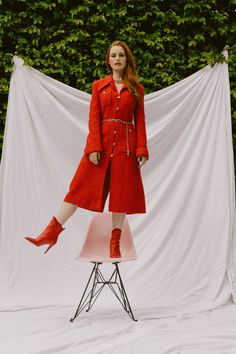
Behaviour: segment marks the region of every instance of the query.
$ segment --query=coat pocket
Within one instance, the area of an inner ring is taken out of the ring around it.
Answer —
[[[100,93],[100,97],[101,107],[107,106],[107,105],[111,104],[111,91],[107,90],[102,90]]]

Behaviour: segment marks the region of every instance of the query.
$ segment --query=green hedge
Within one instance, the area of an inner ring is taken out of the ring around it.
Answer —
[[[94,80],[107,74],[108,70],[105,65],[105,56],[108,45],[114,40],[118,39],[126,42],[134,53],[138,66],[138,73],[147,93],[162,89],[190,75],[206,65],[225,60],[220,54],[225,44],[229,44],[229,67],[231,86],[231,92],[233,139],[234,147],[236,146],[236,137],[235,133],[236,119],[236,46],[235,41],[236,35],[235,8],[236,0],[227,1],[205,0],[154,0],[150,1],[144,0],[109,0],[105,1],[85,0],[80,1],[70,0],[45,0],[41,1],[13,0],[7,0],[2,5],[0,36],[1,43],[0,58],[2,62],[0,80],[1,95],[0,106],[0,132],[2,145],[11,70],[13,66],[11,53],[15,53],[24,59],[27,64],[58,80],[87,92],[91,92],[91,84]]]

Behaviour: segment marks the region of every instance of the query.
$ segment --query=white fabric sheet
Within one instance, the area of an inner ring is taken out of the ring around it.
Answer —
[[[30,67],[23,65],[23,61],[15,56],[10,88],[0,178],[1,223],[0,228],[0,294],[1,308],[0,323],[4,329],[1,342],[4,348],[11,342],[12,348],[8,353],[18,353],[22,345],[20,353],[74,353],[84,343],[83,353],[144,353],[144,347],[151,353],[236,353],[235,332],[233,341],[223,338],[226,347],[216,352],[217,343],[205,351],[199,351],[190,332],[187,347],[181,352],[181,341],[174,347],[153,339],[160,331],[161,326],[171,331],[179,316],[189,319],[200,316],[198,312],[214,309],[230,302],[224,313],[233,308],[232,322],[227,316],[227,321],[235,324],[236,282],[236,254],[234,176],[228,70],[227,64],[216,64],[213,68],[207,66],[174,85],[145,96],[146,120],[150,160],[141,168],[146,196],[147,214],[128,216],[138,256],[136,261],[121,264],[120,269],[134,313],[140,320],[136,325],[115,303],[112,294],[105,292],[90,313],[81,314],[76,320],[76,324],[67,324],[66,330],[83,327],[89,331],[94,319],[94,337],[78,335],[77,343],[72,335],[58,343],[46,348],[36,330],[41,330],[40,318],[36,319],[38,311],[43,314],[49,312],[48,320],[58,316],[65,322],[73,315],[83,291],[92,265],[74,260],[82,244],[93,212],[78,208],[75,214],[68,220],[56,246],[45,255],[42,248],[35,247],[25,240],[25,236],[37,236],[59,208],[82,155],[88,130],[88,115],[90,95],[53,79]],[[4,326],[9,315],[15,314],[16,321],[21,318],[19,310],[39,322],[34,327],[37,348],[25,347],[25,341],[30,332],[24,332],[23,327],[9,325],[9,334]],[[99,338],[101,327],[95,319],[111,331],[117,340],[125,335],[122,328],[126,322],[125,333],[130,350],[124,342],[106,346]],[[106,312],[107,306],[109,316],[123,324],[117,332],[107,320]],[[10,342],[10,332],[25,337],[19,343],[17,352],[17,340]],[[147,333],[150,337],[141,342],[140,333],[145,333],[146,324],[142,316],[149,321]],[[105,273],[109,274],[112,265],[102,265]],[[88,349],[93,337],[96,344],[94,351]],[[152,343],[159,345],[160,351],[152,351]],[[157,331],[149,328],[153,320]],[[131,341],[138,337],[135,347]],[[219,338],[217,330],[212,338]],[[201,319],[196,325],[202,326]]]
[[[5,312],[0,315],[0,354],[146,354],[236,354],[236,306],[232,304],[221,306],[215,310],[160,318],[156,315],[150,318],[148,309],[136,309],[138,316],[138,322],[134,322],[114,304],[113,306],[102,310],[99,305],[92,311],[83,315],[74,322],[70,324],[68,315],[74,312],[74,306],[35,307],[23,311]]]

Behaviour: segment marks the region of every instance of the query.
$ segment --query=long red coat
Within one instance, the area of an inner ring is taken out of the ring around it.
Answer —
[[[148,154],[146,134],[144,104],[144,87],[139,83],[142,98],[142,102],[138,105],[135,99],[130,93],[125,82],[119,94],[113,79],[112,73],[106,77],[93,82],[89,116],[89,132],[84,150],[84,154],[78,166],[75,174],[70,184],[69,191],[63,200],[86,209],[99,212],[103,212],[106,199],[110,190],[109,205],[109,211],[129,214],[146,212],[144,191],[139,167],[138,166],[137,157],[141,155],[148,159]],[[101,152],[100,164],[96,165],[89,160],[88,155],[92,152]],[[132,124],[128,123],[109,121],[102,122],[102,120],[112,118],[119,119],[126,122],[133,122]]]

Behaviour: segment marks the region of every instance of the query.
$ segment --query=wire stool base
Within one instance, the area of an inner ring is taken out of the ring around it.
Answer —
[[[103,262],[91,262],[95,264],[94,265],[80,302],[73,318],[69,319],[72,323],[75,319],[85,308],[88,304],[86,311],[87,313],[93,306],[95,302],[105,286],[108,285],[111,290],[121,304],[124,309],[132,320],[137,321],[134,317],[127,295],[121,277],[118,264],[120,262],[113,262],[115,268],[107,282],[98,266]],[[90,286],[91,290],[88,290]]]

